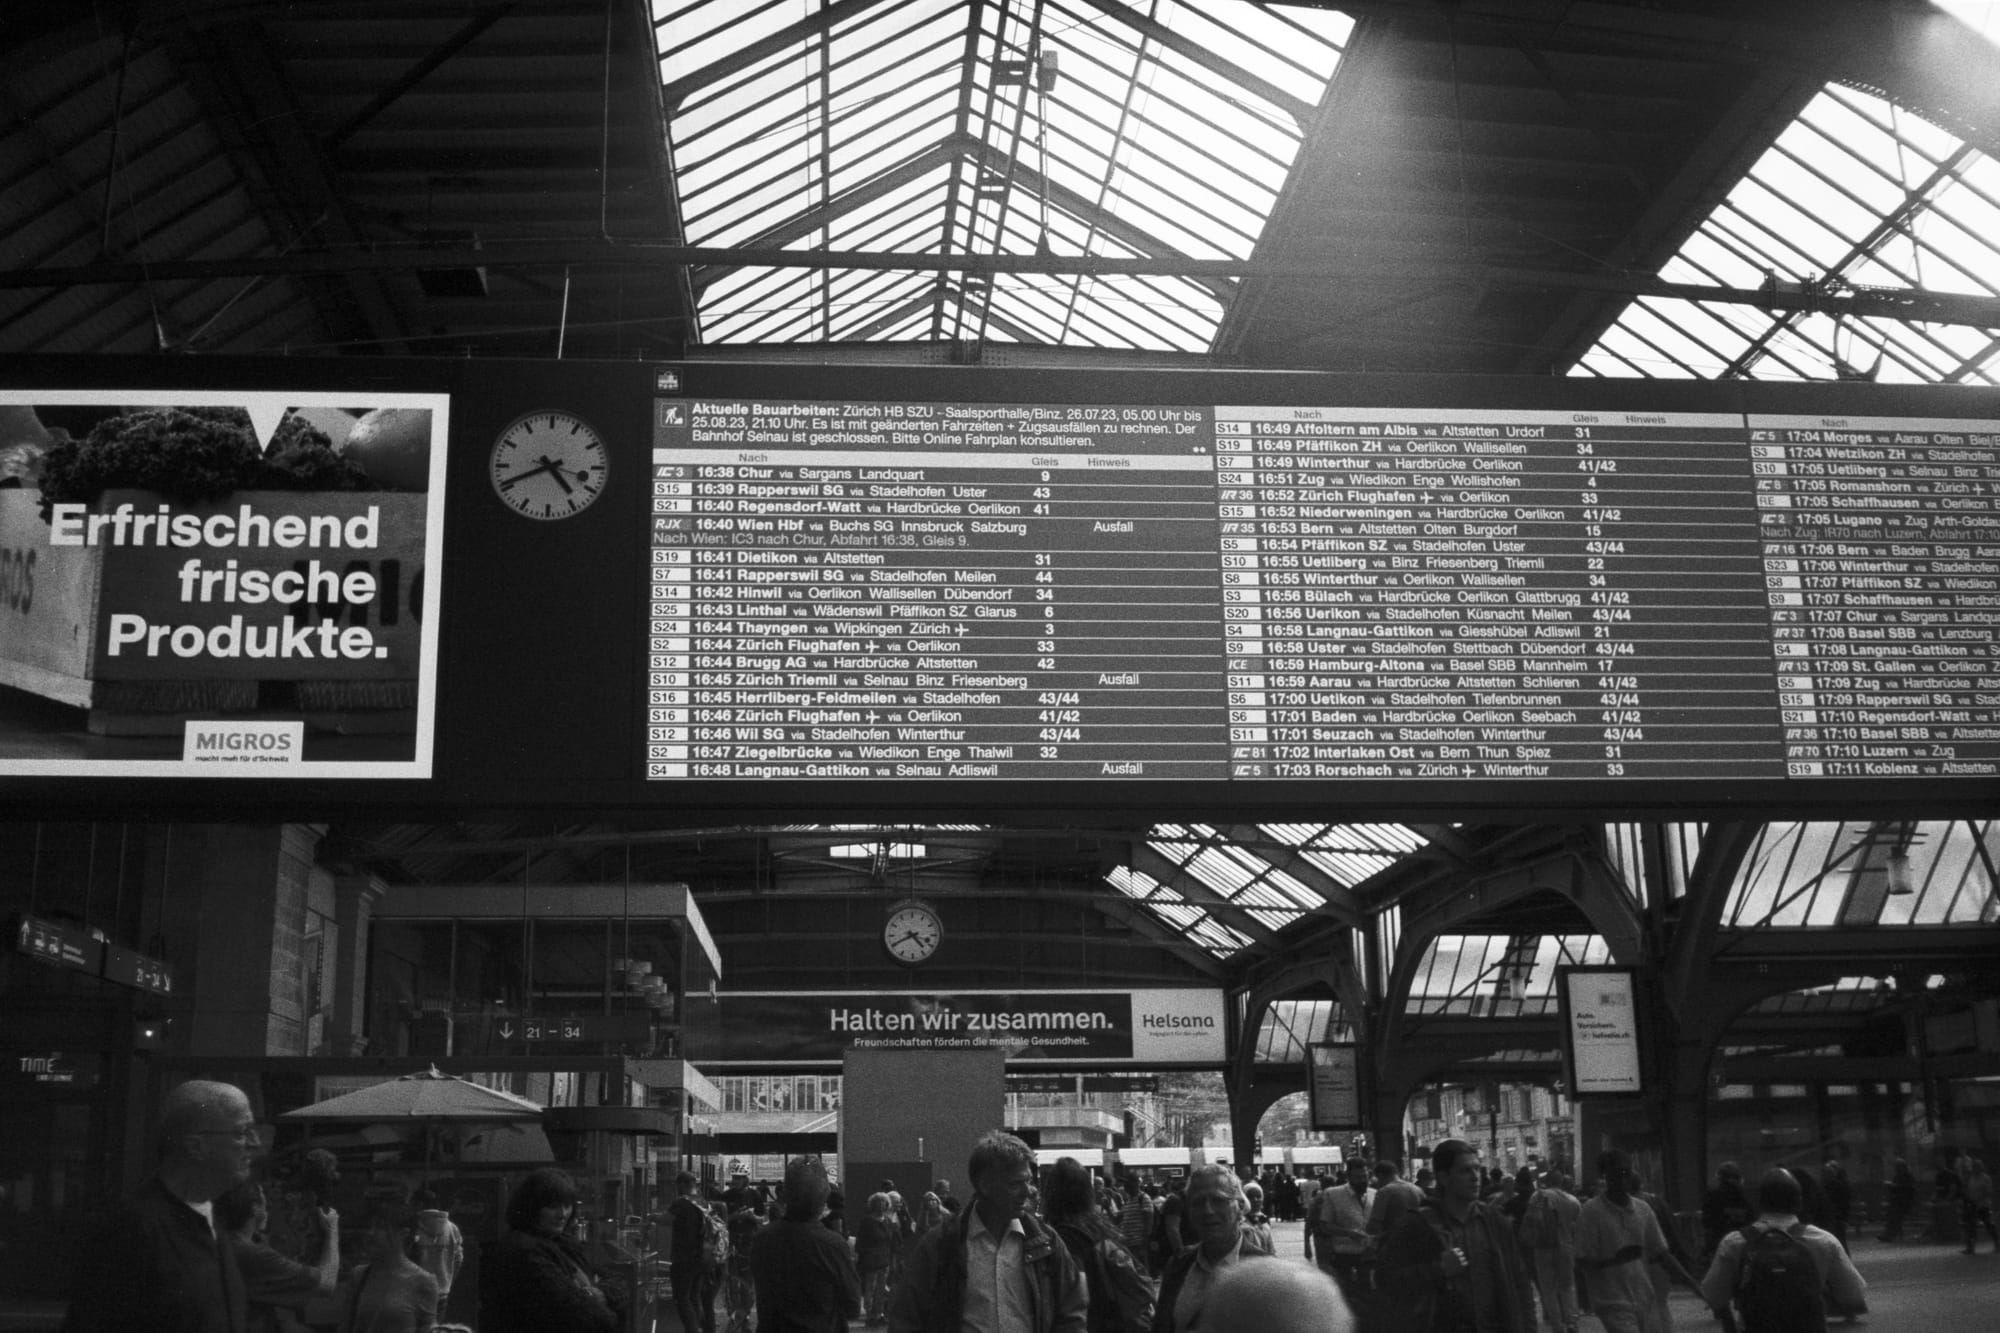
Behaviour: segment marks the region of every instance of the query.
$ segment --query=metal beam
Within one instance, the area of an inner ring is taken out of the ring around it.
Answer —
[[[1278,938],[1276,931],[1253,916],[1248,908],[1227,898],[1192,875],[1184,866],[1148,844],[1141,842],[1134,845],[1130,864],[1132,869],[1145,874],[1180,896],[1187,904],[1207,911],[1233,929],[1266,946],[1274,945]]]
[[[251,192],[277,245],[327,247],[304,253],[342,253],[364,245],[364,234],[348,213],[342,189],[321,142],[309,132],[307,116],[262,30],[249,24],[226,24],[187,35],[175,44],[176,56],[187,64],[189,82],[215,130],[251,184]],[[339,339],[363,338],[395,354],[408,354],[407,323],[381,276],[396,269],[325,269],[298,272],[295,276],[339,280],[302,283],[327,328]]]
[[[443,267],[531,268],[604,267],[633,271],[709,266],[1115,276],[1179,276],[1194,280],[1262,276],[1314,278],[1341,282],[1350,288],[1391,292],[1418,283],[1584,291],[1755,306],[1771,311],[1805,309],[1821,313],[2000,329],[2000,298],[1931,292],[1872,291],[1843,293],[1710,287],[1669,282],[1645,273],[1579,272],[1508,265],[1430,263],[1420,266],[1377,266],[1353,272],[1322,260],[1282,258],[1196,259],[1178,255],[1122,257],[1015,254],[958,254],[761,249],[576,240],[570,241],[489,241],[477,249],[461,245],[375,248],[195,261],[106,262],[0,271],[0,290],[158,281],[195,281],[262,275],[380,272]]]
[[[1809,1056],[1766,1056],[1724,1057],[1720,1062],[1721,1077],[1728,1083],[1819,1083],[1850,1084],[1866,1082],[1915,1083],[1921,1078],[1966,1079],[2000,1077],[2000,1054],[1975,1052],[1918,1059],[1914,1056],[1855,1057]]]
[[[512,9],[512,4],[496,4],[479,11],[455,33],[422,59],[387,85],[365,105],[346,118],[323,139],[324,147],[335,149],[484,32]]]
[[[1313,104],[1295,96],[1268,80],[1216,54],[1214,50],[1142,15],[1135,8],[1110,0],[1083,0],[1107,17],[1132,29],[1144,39],[1160,45],[1288,114],[1302,130],[1316,110]]]
[[[1706,961],[1708,969],[1758,967],[1774,963],[1851,960],[1865,973],[1877,974],[1920,963],[2000,965],[2000,926],[1987,924],[1951,927],[1803,928],[1766,927],[1718,930],[1717,945]]]
[[[1330,916],[1356,929],[1361,927],[1364,910],[1352,889],[1337,880],[1306,859],[1301,849],[1280,844],[1265,836],[1253,825],[1230,825],[1217,828],[1219,835],[1235,845],[1252,851],[1274,868],[1297,880],[1325,900],[1324,906],[1310,910],[1312,914]]]
[[[669,115],[677,113],[681,102],[690,94],[755,65],[760,61],[776,57],[879,4],[883,0],[836,0],[804,19],[776,31],[663,86],[663,99]]]

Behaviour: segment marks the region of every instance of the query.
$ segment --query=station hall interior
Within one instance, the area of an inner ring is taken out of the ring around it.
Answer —
[[[1279,4],[1174,0],[389,0],[104,2],[10,13],[0,25],[0,360],[121,358],[359,363],[428,359],[726,366],[985,373],[1267,372],[1933,387],[2000,420],[2000,23],[1989,7],[1897,0]],[[42,778],[0,768],[0,905],[16,932],[0,973],[0,1291],[58,1298],[91,1218],[150,1169],[152,1107],[181,1078],[222,1077],[249,1089],[268,1143],[309,1143],[283,1115],[382,1080],[438,1068],[549,1107],[536,1135],[374,1137],[346,1126],[316,1131],[366,1178],[430,1171],[434,1152],[493,1214],[509,1173],[551,1159],[574,1171],[605,1218],[657,1209],[684,1163],[712,1181],[804,1151],[961,1179],[964,1125],[897,1120],[913,1142],[853,1154],[838,1053],[795,1060],[731,1048],[730,999],[874,997],[1193,995],[1214,1006],[1216,1050],[1196,1067],[1044,1060],[1008,1066],[995,1105],[1048,1156],[1311,1165],[1328,1149],[1399,1155],[1456,1135],[1502,1166],[1588,1166],[1602,1146],[1627,1148],[1688,1209],[1719,1165],[1844,1164],[1868,1210],[1897,1158],[1925,1174],[1953,1149],[2000,1150],[2000,781],[1866,782],[1717,803],[1696,785],[1550,802],[1526,785],[1405,807],[1386,789],[1359,802],[1103,799],[1093,783],[763,801],[756,786],[588,807],[554,775],[534,802],[468,805],[444,750],[432,780],[379,788],[325,781],[239,803],[224,779]],[[1641,1091],[1579,1099],[1561,986],[1573,968],[1631,978]],[[1309,1123],[1314,1060],[1341,1058],[1351,1101],[1338,1130]],[[933,915],[935,950],[898,959],[888,920],[913,903]],[[463,582],[457,592],[535,635],[533,605]],[[0,717],[43,716],[8,680]]]

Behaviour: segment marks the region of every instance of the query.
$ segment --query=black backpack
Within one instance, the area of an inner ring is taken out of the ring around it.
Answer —
[[[1734,1298],[1742,1333],[1825,1333],[1827,1326],[1822,1281],[1810,1251],[1801,1240],[1782,1229],[1750,1226],[1738,1232],[1744,1240]]]

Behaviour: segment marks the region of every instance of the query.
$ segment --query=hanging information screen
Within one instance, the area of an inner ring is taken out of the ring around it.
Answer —
[[[687,398],[659,400],[652,452],[645,773],[651,779],[1112,779],[1449,781],[1943,777],[2000,775],[2000,517],[2000,421],[1751,416],[1732,411],[996,404]]]

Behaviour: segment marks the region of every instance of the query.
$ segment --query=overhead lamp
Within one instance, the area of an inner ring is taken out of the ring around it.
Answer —
[[[1888,886],[1887,891],[1890,896],[1909,896],[1916,892],[1907,848],[1897,847],[1889,853],[1885,862]]]

